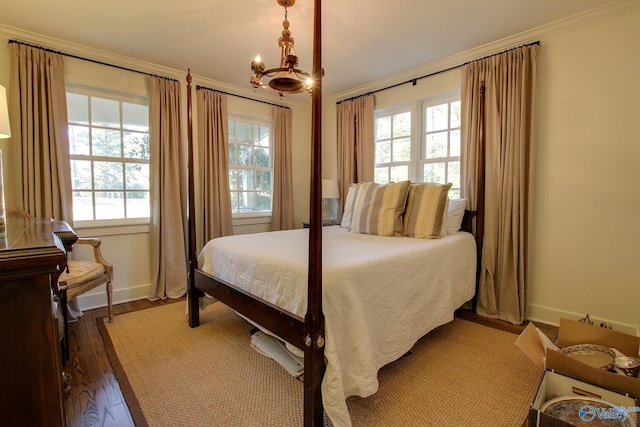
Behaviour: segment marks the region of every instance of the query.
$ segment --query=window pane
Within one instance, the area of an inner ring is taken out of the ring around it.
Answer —
[[[270,143],[269,134],[269,127],[256,125],[254,127],[255,136],[256,140],[255,141],[255,145],[265,147],[269,147]]]
[[[120,126],[120,117],[119,102],[120,101],[95,97],[91,97],[91,125],[96,126],[119,128]]]
[[[125,217],[124,206],[124,192],[95,192],[96,215],[96,219],[116,219]]]
[[[149,190],[149,164],[135,164],[129,163],[125,164],[126,176],[126,190]]]
[[[256,174],[257,181],[256,183],[256,187],[259,191],[266,192],[271,192],[271,171],[257,171]]]
[[[391,181],[393,182],[397,182],[401,181],[408,180],[408,166],[394,166],[390,168],[391,177]]]
[[[254,212],[255,200],[255,193],[251,192],[239,192],[239,196],[240,194],[239,213],[247,213]]]
[[[374,181],[377,183],[385,184],[389,182],[389,168],[387,167],[379,167],[374,169]]]
[[[231,192],[231,197],[232,213],[239,213],[239,193],[235,192]]]
[[[448,165],[447,177],[447,181],[451,183],[453,188],[461,188],[460,179],[460,162],[449,162]]]
[[[461,152],[460,135],[460,130],[450,131],[450,156],[453,157],[459,157]]]
[[[242,173],[243,178],[242,181],[242,189],[245,190],[254,190],[255,188],[255,182],[254,175],[255,177],[254,171],[250,170],[243,170]]]
[[[269,152],[268,148],[264,148],[256,147],[255,152],[255,166],[258,167],[263,167],[268,168],[270,164],[269,153]]]
[[[440,162],[438,163],[430,163],[424,165],[423,182],[434,182],[444,184],[445,182],[445,162]]]
[[[68,120],[75,123],[80,124],[89,124],[88,115],[89,108],[88,107],[88,96],[79,94],[71,93],[67,93],[67,98]]]
[[[238,155],[238,165],[248,166],[252,166],[253,162],[252,155],[253,147],[249,145],[237,145]]]
[[[148,160],[149,158],[149,138],[148,134],[133,132],[123,132],[123,140],[124,158],[132,158]]]
[[[451,103],[451,122],[450,127],[453,128],[459,128],[460,126],[460,116],[461,112],[460,110],[461,106],[461,102],[460,101],[456,101]]]
[[[230,144],[234,142],[235,142],[235,122],[230,120],[228,123],[228,134],[229,142]]]
[[[90,155],[89,128],[85,126],[71,125],[69,127],[69,150],[71,155]]]
[[[447,132],[440,132],[427,135],[426,159],[430,159],[447,157]]]
[[[127,216],[129,218],[146,218],[150,216],[150,206],[149,193],[145,191],[139,191],[141,192],[134,191],[136,192],[127,192],[126,198]]]
[[[238,163],[237,144],[230,144],[229,149],[229,164],[230,166],[239,164]]]
[[[393,137],[407,136],[411,134],[411,112],[406,112],[401,114],[397,114],[393,116]]]
[[[148,107],[145,105],[124,102],[122,103],[123,115],[123,128],[129,130],[148,132],[149,128],[149,116]]]
[[[386,139],[391,138],[391,116],[380,118],[376,120],[376,125],[375,140]]]
[[[399,162],[410,161],[411,149],[410,138],[403,138],[394,140],[393,147],[393,162]]]
[[[270,211],[271,209],[271,197],[270,193],[262,193],[262,192],[257,194],[257,211],[265,212],[266,211]]]
[[[97,190],[119,190],[124,189],[123,184],[123,165],[119,162],[102,162],[96,161],[94,164],[94,188]],[[96,197],[96,204],[97,202],[97,195]]]
[[[375,163],[387,163],[391,161],[391,143],[390,139],[385,141],[377,141],[375,145]]]
[[[243,178],[242,171],[237,169],[230,169],[229,172],[229,179],[230,189],[233,190],[237,190],[242,189],[242,182]]]
[[[427,132],[431,132],[436,131],[443,130],[448,128],[448,104],[442,104],[426,108],[426,128]]]
[[[121,155],[120,131],[116,130],[98,129],[93,129],[92,136],[92,154],[95,156],[116,157],[120,157]]]
[[[93,220],[93,203],[92,192],[86,191],[88,192],[74,191],[73,194],[73,210],[74,220]]]
[[[71,169],[72,189],[75,190],[82,190],[80,189],[91,190],[92,188],[91,161],[71,160]]]
[[[461,198],[459,189],[455,189],[451,188],[448,194],[450,199],[457,199]]]
[[[250,144],[252,143],[252,128],[251,124],[247,123],[240,122],[236,122],[235,137],[235,141]]]

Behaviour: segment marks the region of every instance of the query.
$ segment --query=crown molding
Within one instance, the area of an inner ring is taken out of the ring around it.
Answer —
[[[186,86],[187,69],[179,70],[140,60],[130,57],[47,36],[13,27],[0,24],[0,37],[37,46],[59,52],[63,54],[100,62],[118,67],[137,71],[143,73],[176,79]],[[240,87],[194,74],[192,74],[192,87],[199,85],[261,101],[279,104],[290,107],[308,108],[311,100],[285,98],[281,100],[266,92],[255,92],[250,88]]]
[[[543,45],[545,39],[614,18],[640,9],[640,0],[621,0],[578,14],[480,46],[417,66],[342,92],[325,98],[325,102],[333,103],[371,92],[420,77],[451,69],[472,61],[520,46],[540,41]]]

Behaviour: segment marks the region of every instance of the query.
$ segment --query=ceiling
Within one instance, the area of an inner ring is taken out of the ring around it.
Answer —
[[[113,0],[105,2],[81,0],[4,0],[0,16],[0,24],[138,59],[178,70],[189,68],[193,74],[241,87],[249,87],[250,61],[259,53],[269,68],[279,66],[279,39],[285,10],[274,0]],[[532,29],[616,1],[612,0],[407,0],[384,1],[365,0],[324,0],[323,5],[323,65],[325,72],[322,91],[327,95],[336,94],[381,78],[385,76]],[[300,69],[311,71],[313,0],[299,0],[287,11]]]

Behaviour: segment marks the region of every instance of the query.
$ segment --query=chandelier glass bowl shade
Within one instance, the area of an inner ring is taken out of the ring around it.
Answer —
[[[254,89],[265,88],[279,93],[280,97],[290,94],[304,92],[311,92],[313,84],[313,80],[310,74],[297,68],[298,64],[298,58],[295,54],[294,49],[294,40],[289,29],[290,24],[287,18],[287,7],[295,5],[295,0],[277,0],[278,4],[285,8],[285,19],[283,22],[282,36],[278,39],[278,44],[281,49],[280,68],[266,69],[266,66],[259,56],[251,63],[251,67],[254,74],[251,78],[250,81]],[[264,81],[265,77],[270,79],[266,84]]]

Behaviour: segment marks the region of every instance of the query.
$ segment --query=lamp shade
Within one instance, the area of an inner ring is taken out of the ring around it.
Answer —
[[[0,86],[0,139],[5,138],[11,137],[10,123],[9,122],[8,107],[5,87]]]
[[[338,185],[338,181],[331,179],[322,179],[322,198],[326,199],[331,198],[336,199],[340,197]]]

